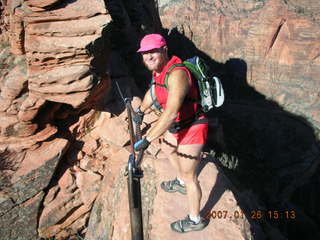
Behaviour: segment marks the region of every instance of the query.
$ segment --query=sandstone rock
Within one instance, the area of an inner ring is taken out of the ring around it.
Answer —
[[[142,204],[142,212],[144,235],[144,239],[150,239],[150,231],[152,228],[150,221],[150,219],[154,210],[154,199],[157,191],[156,186],[156,177],[154,169],[154,159],[146,154],[142,166],[144,176],[140,181]],[[125,178],[124,184],[121,189],[118,190],[120,195],[120,203],[116,207],[115,215],[112,223],[113,225],[112,227],[113,231],[110,239],[131,239],[131,229],[129,209],[128,190],[127,178]]]
[[[39,110],[42,105],[44,105],[45,101],[45,100],[38,97],[34,95],[30,94],[29,95],[23,102],[20,108],[20,110],[18,114],[18,117],[20,121],[30,121],[35,117]]]
[[[316,5],[317,2],[313,0],[308,3],[307,2],[303,2],[296,0],[290,0],[288,1],[287,2],[288,6],[296,12],[296,13],[305,17],[307,17],[316,22],[319,22],[319,11],[320,7],[317,3]]]
[[[11,101],[17,97],[21,92],[27,83],[26,68],[22,62],[21,65],[14,67],[6,77],[4,80],[5,81],[4,85],[1,90],[1,96],[2,98],[11,100]]]
[[[244,225],[246,221],[246,217],[242,212],[238,205],[237,201],[230,189],[228,180],[220,173],[212,162],[203,162],[204,167],[200,174],[199,179],[202,190],[202,202],[201,200],[202,215],[205,216],[211,211],[217,212],[222,211],[226,217],[222,216],[221,218],[216,216],[210,222],[207,228],[200,232],[194,232],[184,235],[173,232],[170,228],[170,223],[183,218],[188,214],[188,204],[186,196],[176,193],[168,194],[159,188],[159,184],[163,181],[175,178],[176,176],[173,168],[167,167],[171,165],[167,159],[158,159],[154,162],[157,175],[157,186],[158,190],[154,202],[153,214],[149,217],[152,228],[149,232],[150,239],[172,239],[178,237],[182,239],[208,239],[209,236],[214,236],[218,239],[249,239],[243,235]]]
[[[154,111],[151,112],[147,114],[145,114],[143,122],[147,124],[148,125],[150,125],[154,123],[158,120],[159,116],[158,117]]]
[[[95,199],[99,192],[100,186],[101,176],[90,171],[86,172],[76,167],[72,171],[68,168],[63,174],[58,183],[61,191],[53,190],[45,197],[45,207],[41,215],[39,226],[39,234],[43,237],[52,237],[54,236],[58,239],[62,239],[67,236],[69,236],[78,232],[84,227],[89,216],[88,214]]]
[[[53,236],[59,232],[63,229],[59,225],[63,224],[63,222],[68,221],[68,218],[64,219],[66,215],[73,213],[77,210],[81,209],[82,202],[80,196],[80,191],[76,190],[75,192],[71,193],[59,192],[55,199],[48,204],[43,210],[40,217],[39,222],[39,236],[48,238]],[[61,224],[61,220],[63,220],[62,222]]]
[[[63,7],[48,11],[30,14],[23,19],[29,23],[26,29],[26,50],[28,59],[31,66],[31,72],[37,69],[48,68],[58,65],[63,65],[67,62],[69,66],[73,64],[88,64],[91,59],[88,55],[86,47],[92,42],[100,37],[103,25],[111,21],[110,17],[106,14],[103,1],[95,0],[89,6],[83,1],[79,1],[67,4]]]
[[[44,98],[49,101],[60,103],[64,103],[69,104],[75,108],[79,107],[80,105],[85,103],[86,99],[90,96],[90,92],[86,91],[87,92],[81,92],[66,94],[42,94],[35,91],[30,91],[33,95],[39,98]]]
[[[66,59],[70,60],[70,63],[85,63],[90,61],[89,57],[86,55],[86,51],[85,47],[91,42],[98,38],[98,35],[90,35],[79,37],[56,37],[40,36],[36,35],[34,36],[26,35],[26,43],[25,47],[27,52],[27,57],[29,61],[29,64],[32,64],[34,69],[39,65],[44,65],[45,63],[48,65],[58,65],[62,60]],[[50,52],[50,55],[40,55],[39,53],[43,53],[45,52]],[[56,41],[52,41],[54,37]],[[43,60],[39,58],[42,56]],[[49,63],[45,62],[49,60]],[[37,53],[39,54],[33,54]]]
[[[86,156],[80,160],[80,168],[84,170],[89,171],[95,172],[100,174],[104,174],[107,157],[99,155],[96,155],[92,157],[89,157],[88,155],[84,155]]]
[[[18,114],[20,110],[20,108],[23,102],[27,97],[26,94],[22,94],[24,95],[21,95],[21,97],[19,97],[13,100],[10,105],[6,110],[6,113],[10,115],[18,115]]]
[[[14,203],[10,197],[10,196],[7,195],[3,193],[1,193],[0,198],[0,214],[1,216],[5,214],[7,212],[14,207]]]
[[[25,239],[25,240],[30,239],[37,239],[38,235],[37,231],[38,217],[38,210],[45,194],[41,191],[39,193],[22,204],[14,207],[9,211],[3,215],[0,216],[0,225],[1,229],[0,234],[0,239],[8,239],[12,240]]]
[[[93,87],[90,93],[90,96],[85,100],[88,101],[81,106],[85,109],[93,109],[91,108],[101,111],[105,111],[105,106],[108,101],[109,97],[110,98],[112,86],[111,85],[111,79],[109,75],[105,75],[105,76],[100,77],[96,80],[98,80],[97,84]]]
[[[287,106],[286,110],[298,114],[302,112],[311,122],[315,122],[314,115],[307,107],[318,98],[315,89],[318,89],[319,81],[315,80],[319,74],[319,61],[316,53],[319,46],[319,41],[318,20],[320,15],[316,12],[319,7],[315,0],[307,4],[296,1],[265,0],[261,1],[244,1],[238,0],[233,3],[229,1],[214,1],[214,3],[204,2],[183,1],[179,3],[169,1],[161,5],[160,13],[163,26],[168,29],[178,27],[199,49],[207,54],[216,61],[223,63],[233,59],[240,59],[245,61],[242,68],[240,64],[229,70],[235,72],[223,80],[224,87],[228,84],[235,86],[242,80],[237,74],[241,71],[245,71],[245,79],[248,85],[255,87],[255,89],[269,98],[276,100],[279,95],[286,94],[282,106]],[[183,47],[181,42],[188,42],[186,38],[176,36],[180,39],[180,46],[178,42],[172,41],[170,46],[178,53],[185,57],[193,53],[192,47]],[[234,91],[227,96],[238,98]],[[217,72],[222,70],[217,68]],[[180,19],[174,21],[171,19]],[[219,67],[216,63],[215,67]]]
[[[127,150],[123,148],[114,154],[112,156],[107,162],[106,170],[103,181],[101,183],[102,189],[95,202],[91,212],[87,231],[85,239],[88,240],[92,240],[102,238],[112,239],[113,229],[112,231],[113,220],[116,213],[115,209],[121,209],[120,203],[121,195],[125,181],[123,174],[125,165],[128,160],[129,154]],[[127,225],[127,221],[125,224]]]
[[[59,191],[60,190],[58,185],[54,185],[56,186],[51,187],[47,193],[44,199],[43,204],[44,208],[46,206],[55,199],[56,196]]]
[[[7,76],[5,80],[5,84],[3,90],[7,88],[14,90],[16,94],[12,96],[14,98],[18,96],[23,89],[23,88],[27,81],[26,73],[26,69],[25,66],[15,66],[17,67],[13,68]]]
[[[1,96],[0,97],[0,111],[3,112],[7,110],[10,106],[12,101],[11,99],[5,98]]]
[[[38,128],[38,126],[37,124],[33,124],[30,122],[19,122],[13,126],[14,131],[14,135],[18,137],[26,137],[30,136],[35,133]]]
[[[62,110],[70,109],[73,113],[66,113],[67,118],[78,111],[82,113],[98,105],[103,95],[108,93],[110,79],[106,77],[107,69],[103,69],[103,73],[97,72],[91,61],[101,65],[90,51],[89,46],[103,43],[102,31],[111,20],[106,11],[104,1],[99,0],[91,1],[89,5],[86,1],[64,1],[56,0],[38,1],[30,0],[26,1],[15,0],[3,2],[6,12],[10,12],[11,51],[18,55],[26,53],[27,62],[28,66],[8,55],[6,51],[1,51],[0,62],[2,67],[7,68],[0,74],[1,88],[0,110],[7,113],[1,114],[2,122],[0,144],[1,151],[11,151],[18,154],[13,162],[16,169],[1,171],[1,182],[4,174],[8,175],[8,184],[12,185],[7,196],[0,197],[0,203],[1,217],[9,219],[8,224],[3,225],[1,220],[1,228],[8,228],[0,233],[2,239],[34,239],[52,237],[59,239],[68,239],[70,235],[82,231],[87,222],[92,204],[98,193],[101,176],[92,172],[80,173],[77,181],[81,190],[77,189],[74,173],[71,168],[66,170],[55,186],[50,186],[44,200],[42,190],[47,188],[51,181],[61,157],[69,146],[68,140],[53,136],[58,132],[58,127],[51,125],[62,122],[56,115],[58,108]],[[77,135],[77,131],[70,133],[79,138],[88,133],[88,128],[93,126],[97,112],[93,110],[80,119],[79,124],[75,128],[81,134]],[[91,155],[98,147],[97,138],[85,143],[83,154],[89,151]],[[39,193],[36,206],[29,208],[28,203],[32,203],[32,198]],[[3,26],[3,15],[1,14],[1,40],[4,39]],[[65,135],[69,132],[68,125],[66,129],[59,129],[59,133]],[[9,228],[9,224],[23,228],[18,230]],[[24,211],[31,210],[32,214],[24,216]],[[76,109],[67,108],[63,103],[70,105]],[[108,54],[99,48],[99,54]],[[17,216],[23,216],[22,220],[17,220]],[[37,132],[38,123],[41,129]],[[1,47],[5,46],[1,41]],[[84,184],[90,182],[89,186]],[[1,13],[3,9],[1,3]]]
[[[82,151],[87,154],[92,155],[98,147],[98,144],[96,140],[90,137],[85,137],[84,140],[84,144],[82,148]]]
[[[84,136],[91,132],[94,127],[96,121],[100,114],[101,113],[95,110],[96,109],[91,109],[90,111],[80,116],[78,121],[69,127],[70,132],[71,132],[79,137],[83,137],[86,139],[87,139],[92,142],[96,140],[98,139],[96,138],[92,138],[89,136]],[[97,143],[93,144],[96,145],[96,144]],[[90,146],[90,145],[91,144],[87,145]],[[95,150],[94,148],[93,152]]]
[[[106,159],[105,164],[106,162],[106,166],[107,165],[110,157],[118,152],[123,148],[116,145],[109,143],[104,142],[106,141],[101,141],[100,144],[101,144],[96,154],[97,157],[101,159]]]
[[[64,223],[56,226],[58,227],[54,228],[60,230],[50,230],[53,232],[57,232],[57,233],[54,237],[57,239],[67,239],[81,237],[85,231],[85,227],[89,217],[89,212],[87,212],[88,208],[87,210],[85,206],[81,206],[73,215],[72,213],[72,218]]]
[[[22,152],[11,151],[11,149],[6,148],[2,148],[0,153],[2,158],[1,165],[1,175],[0,184],[2,191],[0,195],[1,196],[5,196],[3,197],[8,199],[14,203],[14,199],[12,199],[11,192],[11,186],[12,186],[11,182],[11,178],[14,173],[24,159],[26,154],[25,152],[21,151]]]
[[[37,36],[60,37],[79,37],[92,35],[96,35],[100,34],[101,29],[96,26],[102,26],[111,20],[108,15],[99,14],[99,15],[90,17],[90,18],[71,20],[67,20],[47,22],[46,21],[33,23],[27,26],[26,30],[28,34]],[[73,26],[77,26],[76,28]]]
[[[128,131],[128,127],[127,122],[126,122],[121,119],[117,117],[114,117],[110,119],[106,119],[100,126],[100,130],[99,133],[101,138],[116,145],[120,146],[124,146],[130,139],[130,137]]]
[[[83,158],[85,155],[86,154],[82,151],[79,151],[77,154],[77,159],[79,160],[83,159]]]
[[[91,75],[90,77],[90,70],[89,66],[85,65],[74,65],[76,66],[58,67],[53,69],[45,72],[38,72],[35,77],[31,75],[29,81],[29,89],[36,92],[52,94],[53,93],[65,93],[85,91],[92,88],[92,82],[93,80]]]
[[[203,193],[202,204],[202,215],[206,214],[211,211],[224,211],[228,213],[228,217],[212,219],[210,224],[204,231],[182,235],[172,232],[169,225],[172,221],[185,217],[188,211],[186,197],[178,194],[170,194],[166,193],[161,190],[155,191],[150,189],[159,188],[160,181],[174,178],[175,174],[172,168],[168,169],[169,160],[159,159],[155,160],[151,158],[146,157],[143,166],[145,173],[145,178],[142,179],[143,212],[144,220],[144,230],[145,238],[156,239],[171,239],[178,236],[184,239],[192,239],[196,236],[201,239],[208,239],[208,236],[217,236],[222,239],[248,239],[251,233],[246,228],[247,221],[245,215],[241,211],[234,196],[231,192],[229,183],[224,176],[219,173],[214,165],[210,162],[204,163],[205,167],[201,172],[200,179]],[[104,188],[96,201],[91,214],[88,230],[86,236],[86,240],[95,239],[99,237],[111,239],[126,239],[130,238],[131,234],[128,203],[127,184],[121,175],[115,178],[111,175],[105,175],[112,178],[108,188]],[[150,178],[150,166],[154,166],[151,169],[156,169],[156,181]],[[113,167],[112,172],[116,166],[111,162]],[[261,233],[256,233],[263,239]],[[112,203],[111,196],[115,197]],[[115,179],[117,183],[113,183]],[[227,228],[222,226],[228,226]]]
[[[44,129],[38,132],[34,135],[23,138],[19,137],[0,137],[0,148],[6,147],[9,150],[20,152],[26,149],[31,148],[39,142],[41,142],[53,136],[57,133],[57,128],[49,125],[47,125]]]
[[[1,136],[5,136],[5,137],[13,135],[14,131],[13,128],[16,123],[18,123],[18,119],[14,116],[5,114],[1,114],[0,117],[0,130]]]
[[[89,18],[99,14],[107,14],[106,9],[103,1],[97,0],[92,1],[89,6],[85,0],[78,0],[80,1],[73,2],[66,4],[62,4],[60,8],[54,9],[50,11],[46,11],[42,13],[32,13],[25,17],[24,20],[29,23],[46,22],[55,22],[55,21],[79,19]]]
[[[75,178],[71,172],[70,169],[67,169],[59,180],[58,183],[59,186],[61,191],[68,193],[72,193],[75,189],[76,188],[75,183]]]
[[[72,145],[73,147],[69,149],[67,153],[66,154],[66,158],[68,165],[72,166],[77,165],[79,164],[79,160],[82,160],[78,158],[78,155],[81,150],[78,148],[74,146],[76,145]],[[84,154],[82,157],[83,158]]]
[[[121,198],[120,196],[119,202],[117,206],[114,210],[115,214],[112,224],[112,233],[110,237],[110,239],[130,239],[131,237],[131,227],[130,223],[129,206],[128,196],[127,191],[128,193],[127,184],[125,180],[124,184],[123,189],[120,194]]]
[[[42,99],[69,104],[76,108],[85,103],[93,90],[92,88],[98,85],[101,80],[91,71],[90,66],[93,56],[90,56],[88,47],[101,37],[101,32],[105,24],[111,21],[110,16],[106,15],[106,11],[103,1],[97,0],[92,2],[89,7],[84,1],[78,1],[70,3],[61,3],[49,1],[36,5],[34,1],[26,2],[31,6],[35,7],[56,5],[54,6],[61,6],[46,11],[28,14],[23,19],[28,23],[25,32],[25,48],[29,67],[28,71],[30,78],[29,85],[30,93]]]
[[[90,207],[96,198],[99,193],[100,189],[101,175],[89,171],[83,172],[85,171],[81,172],[77,172],[76,175],[76,183],[81,193],[81,199],[84,205],[88,206]]]
[[[24,30],[23,15],[24,15],[23,11],[18,8],[17,8],[11,13],[10,18],[10,36],[11,52],[16,55],[21,55],[25,53],[24,46]]]
[[[89,156],[88,155],[84,155],[85,157],[82,156],[80,162],[79,167],[84,170],[86,171],[88,170],[92,170],[91,167],[93,159]]]
[[[17,204],[22,202],[38,193],[48,186],[49,182],[50,182],[59,161],[65,152],[68,147],[68,140],[58,138],[54,140],[49,142],[45,142],[38,148],[32,151],[27,151],[25,156],[18,169],[11,178],[12,186],[13,198]]]
[[[113,115],[109,112],[104,111],[100,112],[98,118],[94,123],[94,125],[91,132],[90,131],[90,136],[96,140],[100,139],[100,128],[102,124],[103,126],[103,122],[108,121],[112,116]]]
[[[62,1],[60,0],[49,0],[38,2],[40,1],[34,0],[27,0],[25,1],[27,5],[31,7],[44,8],[49,7]]]

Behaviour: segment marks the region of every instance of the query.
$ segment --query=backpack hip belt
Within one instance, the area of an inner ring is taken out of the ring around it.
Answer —
[[[172,133],[177,133],[181,130],[185,129],[197,124],[208,123],[208,118],[202,114],[205,114],[201,111],[200,111],[198,112],[190,118],[186,119],[187,120],[182,120],[178,122],[174,122],[169,129],[169,132]],[[198,118],[202,116],[204,116],[203,120]]]

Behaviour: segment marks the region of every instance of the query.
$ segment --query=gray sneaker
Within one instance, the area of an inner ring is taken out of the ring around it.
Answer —
[[[201,216],[200,220],[201,221],[197,224],[190,219],[188,214],[188,216],[185,219],[176,221],[176,222],[171,223],[171,229],[176,232],[181,233],[185,233],[193,231],[200,231],[204,229],[208,224],[209,222],[203,218]]]
[[[176,179],[168,181],[165,181],[161,183],[160,187],[165,191],[171,193],[175,192],[179,192],[184,195],[188,194],[187,193],[187,190],[185,186],[181,184],[180,183],[178,179],[176,177]]]

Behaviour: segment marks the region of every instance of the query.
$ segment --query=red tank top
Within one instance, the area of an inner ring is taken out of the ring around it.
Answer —
[[[182,63],[182,60],[176,56],[173,56],[166,65],[160,75],[156,76],[153,72],[153,76],[155,83],[155,94],[158,102],[164,110],[166,108],[166,104],[168,96],[168,91],[165,86],[165,82],[166,74],[169,68],[173,65]],[[182,105],[175,120],[175,122],[183,121],[191,118],[195,116],[199,109],[199,104],[194,101],[187,101],[185,100]],[[199,99],[199,95],[197,87],[189,71],[186,67],[176,67],[170,71],[172,72],[178,69],[183,69],[187,73],[189,80],[189,86],[190,86],[188,94],[187,93],[186,98],[191,99]]]

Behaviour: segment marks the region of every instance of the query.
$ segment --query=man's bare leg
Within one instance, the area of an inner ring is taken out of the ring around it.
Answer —
[[[200,162],[200,156],[203,145],[201,144],[194,144],[192,145],[179,145],[177,149],[177,154],[179,158],[180,174],[181,178],[185,183],[187,190],[187,194],[189,206],[190,214],[192,216],[199,216],[200,212],[200,203],[202,195],[201,189],[197,178],[197,174],[196,170]]]
[[[207,221],[200,217],[200,205],[202,194],[200,186],[197,177],[196,171],[200,161],[200,155],[203,145],[201,144],[195,144],[193,145],[179,145],[177,149],[177,154],[179,158],[180,174],[182,178],[185,183],[187,190],[187,194],[189,206],[189,216],[184,219],[175,221],[176,222],[171,223],[171,228],[173,231],[181,233],[193,231],[198,231],[202,230],[208,225],[208,221]]]
[[[177,142],[176,138],[171,134],[172,133],[166,132],[164,140],[164,146],[163,150],[168,154],[168,158],[171,164],[174,168],[176,170],[177,176],[177,177],[181,179],[180,172],[179,158],[176,151],[177,151]]]

